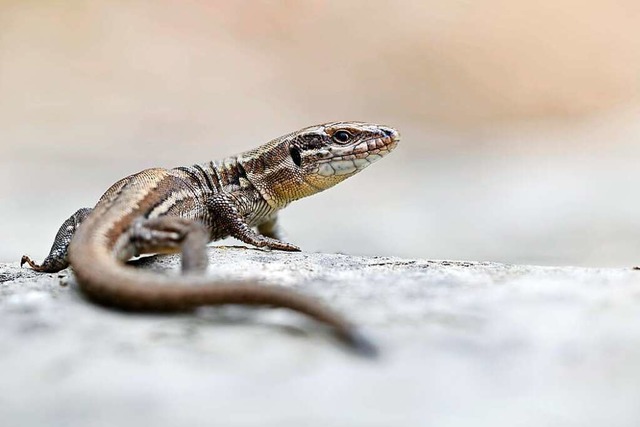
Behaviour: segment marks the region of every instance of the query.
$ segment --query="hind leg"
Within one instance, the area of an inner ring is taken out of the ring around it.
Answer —
[[[63,223],[57,233],[49,254],[41,264],[37,264],[26,255],[22,257],[20,265],[22,266],[26,263],[34,270],[40,272],[55,273],[69,266],[67,258],[67,250],[70,242],[76,230],[82,222],[91,212],[93,208],[82,208],[77,211]]]
[[[147,253],[174,253],[180,251],[182,256],[182,273],[201,273],[207,270],[208,260],[206,246],[209,240],[209,232],[207,228],[197,221],[171,216],[164,216],[148,220],[142,219],[135,221],[129,231],[129,242],[120,254],[120,259],[127,259],[132,256]]]

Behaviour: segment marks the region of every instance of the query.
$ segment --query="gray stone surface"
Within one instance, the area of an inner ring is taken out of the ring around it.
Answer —
[[[68,271],[44,276],[11,264],[0,264],[0,426],[171,426],[182,425],[249,426],[640,426],[640,270],[561,268],[303,253],[291,254],[230,247],[210,249],[213,264],[208,273],[215,277],[244,277],[282,284],[320,297],[357,321],[381,345],[382,355],[377,361],[362,360],[345,351],[324,329],[298,315],[284,311],[235,307],[201,309],[196,314],[166,315],[134,315],[106,310],[82,300]],[[167,270],[176,275],[176,257],[157,257],[139,261],[140,267]]]

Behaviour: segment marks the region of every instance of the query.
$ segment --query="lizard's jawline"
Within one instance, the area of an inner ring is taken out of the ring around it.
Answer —
[[[393,150],[397,145],[397,140],[389,137],[385,137],[359,143],[353,148],[349,154],[344,155],[326,160],[319,165],[317,173],[322,176],[339,176],[352,174],[363,169],[379,160]],[[368,147],[370,142],[374,142],[376,147],[367,151],[359,153],[355,153],[356,147],[366,143]],[[377,147],[381,143],[382,147]]]

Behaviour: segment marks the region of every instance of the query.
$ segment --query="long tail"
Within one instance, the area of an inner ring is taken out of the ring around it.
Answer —
[[[107,239],[97,236],[87,227],[82,226],[76,233],[69,249],[69,259],[80,288],[90,299],[98,303],[126,310],[139,311],[181,311],[202,306],[230,304],[237,304],[257,306],[272,306],[290,309],[306,315],[333,328],[337,336],[351,348],[359,354],[371,357],[377,354],[377,348],[359,332],[354,326],[338,313],[314,299],[283,287],[259,285],[251,282],[217,282],[205,277],[191,276],[166,277],[128,267],[115,258],[108,248]]]

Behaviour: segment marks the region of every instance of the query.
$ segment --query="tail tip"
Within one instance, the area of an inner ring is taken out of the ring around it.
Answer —
[[[343,335],[343,339],[352,351],[359,356],[371,359],[376,359],[379,355],[379,350],[372,340],[371,340],[358,329],[350,329]]]

